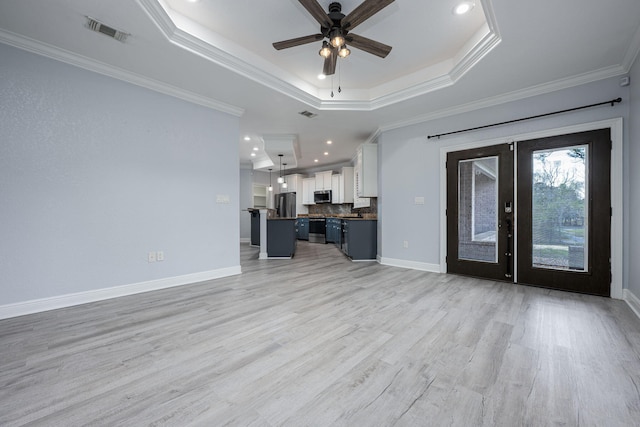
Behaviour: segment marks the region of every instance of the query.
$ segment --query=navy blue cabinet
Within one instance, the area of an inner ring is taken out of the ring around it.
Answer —
[[[354,260],[375,260],[377,253],[377,220],[352,219],[354,220],[344,219],[342,231],[343,235],[342,248],[343,252],[349,257]]]
[[[298,240],[309,240],[309,219],[307,218],[297,218],[296,227],[296,236]]]
[[[342,218],[326,218],[326,242],[336,244],[339,248],[341,238]]]
[[[294,257],[296,246],[295,219],[271,219],[267,221],[267,253],[268,257]]]

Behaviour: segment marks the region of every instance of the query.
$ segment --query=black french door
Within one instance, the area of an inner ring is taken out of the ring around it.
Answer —
[[[611,222],[610,157],[611,145],[609,128],[567,135],[516,142],[517,160],[512,145],[506,144],[448,153],[447,160],[447,272],[497,280],[516,281],[522,284],[606,296],[610,295],[610,252]],[[517,161],[517,179],[513,180],[514,162]],[[514,276],[514,264],[517,268]]]
[[[592,131],[526,141],[518,143],[518,283],[605,296],[610,296],[610,271],[611,211],[610,166],[611,148],[610,129]]]
[[[447,158],[447,272],[498,280],[512,280],[513,264],[512,249],[513,237],[513,148],[510,144],[499,145],[449,153]]]

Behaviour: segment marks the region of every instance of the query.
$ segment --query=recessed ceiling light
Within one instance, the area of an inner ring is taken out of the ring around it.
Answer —
[[[462,15],[467,13],[473,9],[475,5],[475,3],[470,1],[464,1],[455,6],[453,10],[453,13],[457,15]]]
[[[316,164],[319,160],[318,159],[314,159],[314,161]]]
[[[330,154],[328,152],[324,152],[324,155],[327,156]]]
[[[257,147],[253,147],[253,151],[257,151],[260,149]]]
[[[251,157],[255,157],[256,155],[255,151],[254,153],[253,151],[251,154]]]
[[[476,4],[470,1],[463,1],[453,8],[453,11],[454,15],[463,15],[468,12],[472,10],[475,5]]]
[[[316,77],[320,80],[322,80],[326,79],[326,75],[324,74],[320,74]]]
[[[326,143],[330,145],[331,143],[332,145],[332,140],[327,140]]]
[[[252,139],[248,136],[245,136],[244,139],[245,141],[249,141]]]

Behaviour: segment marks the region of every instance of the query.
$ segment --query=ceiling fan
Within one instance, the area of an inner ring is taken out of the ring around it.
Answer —
[[[323,70],[323,75],[334,75],[338,56],[345,57],[351,53],[347,46],[351,46],[385,59],[393,47],[349,32],[354,28],[393,2],[395,0],[365,0],[350,13],[346,16],[341,12],[342,8],[341,3],[333,2],[329,5],[327,14],[317,0],[298,0],[302,5],[320,24],[320,33],[272,43],[275,49],[279,50],[323,40],[323,44],[319,54],[325,58]]]

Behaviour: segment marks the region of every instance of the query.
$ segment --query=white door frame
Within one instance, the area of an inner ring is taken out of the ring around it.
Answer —
[[[610,298],[623,299],[623,120],[621,117],[612,119],[538,131],[498,138],[444,147],[440,148],[440,272],[445,273],[447,269],[446,260],[447,246],[446,223],[446,204],[447,182],[446,159],[449,152],[514,142],[520,140],[528,140],[562,135],[600,129],[610,128],[612,144],[611,161],[611,202],[613,210],[611,221],[611,264],[612,278]],[[514,177],[517,177],[516,163],[514,160]],[[514,229],[514,243],[517,237],[517,229]],[[514,218],[514,225],[516,224],[517,212]],[[515,249],[513,254],[517,256]]]

